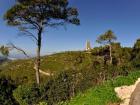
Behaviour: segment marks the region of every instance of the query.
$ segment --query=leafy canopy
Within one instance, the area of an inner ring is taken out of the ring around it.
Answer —
[[[0,54],[1,54],[6,57],[9,55],[9,51],[8,47],[2,46],[0,48]]]
[[[136,49],[140,49],[140,39],[137,39],[136,43],[135,43],[133,48]]]
[[[113,30],[108,30],[108,31],[98,37],[96,41],[101,44],[109,44],[113,42],[111,41],[115,41],[117,39],[113,32],[111,31]]]
[[[80,21],[77,16],[78,16],[78,12],[76,8],[68,7],[69,2],[67,1],[69,0],[17,0],[16,4],[10,9],[7,12],[4,17],[5,20],[7,21],[8,25],[17,26],[21,26],[22,24],[22,28],[27,29],[35,29],[39,30],[41,26],[42,27],[50,27],[59,25],[63,25],[65,23],[70,23],[78,25],[80,24]]]

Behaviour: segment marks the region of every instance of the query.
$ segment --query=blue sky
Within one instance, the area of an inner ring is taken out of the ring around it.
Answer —
[[[97,45],[96,40],[98,36],[99,35],[103,33],[109,29],[112,29],[118,38],[118,42],[121,42],[122,46],[133,46],[133,45],[137,38],[140,38],[140,0],[69,0],[71,5],[78,8],[79,12],[79,17],[81,21],[81,25],[79,26],[74,26],[70,25],[66,26],[68,28],[64,29],[63,27],[59,28],[54,28],[47,30],[43,33],[43,41],[42,54],[45,54],[49,52],[65,51],[70,50],[82,50],[85,48],[85,44],[86,40],[90,40],[91,42],[92,47],[98,46]],[[3,19],[3,15],[10,6],[13,5],[15,0],[1,0],[0,7],[0,45],[8,43],[8,42],[12,42],[24,49],[29,53],[34,53],[35,51],[36,46],[30,39],[23,37],[17,37],[18,31],[16,28],[7,26],[4,21]]]

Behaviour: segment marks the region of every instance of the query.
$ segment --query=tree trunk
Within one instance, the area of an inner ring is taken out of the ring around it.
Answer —
[[[110,55],[110,64],[112,64],[112,47],[110,43],[109,47]]]
[[[40,66],[40,58],[41,44],[41,40],[42,40],[41,36],[42,32],[42,28],[41,28],[38,33],[38,37],[37,48],[37,52],[36,65],[36,80],[37,84],[40,84],[40,72],[39,74]]]

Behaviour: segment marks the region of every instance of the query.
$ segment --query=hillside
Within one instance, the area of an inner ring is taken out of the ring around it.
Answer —
[[[104,53],[108,53],[108,48],[104,47],[98,47],[100,48],[95,48],[90,51],[90,53],[85,51],[70,51],[59,53],[54,54],[47,56],[45,56],[41,57],[41,70],[45,71],[44,72],[56,74],[62,72],[62,71],[73,70],[85,70],[90,69],[94,70],[96,74],[102,72],[101,66],[103,66],[104,69],[104,63],[108,63],[108,57],[105,61],[104,58]],[[35,81],[35,70],[33,69],[34,67],[34,58],[30,59],[20,60],[16,60],[9,62],[5,63],[1,65],[0,66],[0,76],[3,75],[7,77],[11,77],[12,79],[17,81],[20,83],[32,82]],[[116,61],[112,63],[117,66],[118,64],[120,67],[124,67],[122,66],[125,65],[127,70],[127,66],[129,66],[129,60],[131,56],[131,48],[121,48],[120,44],[117,43],[112,45],[113,47],[113,60]],[[41,81],[46,80],[47,77],[43,75],[41,75]],[[97,68],[100,68],[101,70],[96,71]],[[117,51],[116,53],[116,49],[120,49]],[[129,71],[128,69],[127,71]]]
[[[94,70],[95,73],[97,74],[103,71],[105,72],[105,70],[103,70],[104,66],[104,63],[108,63],[108,59],[107,57],[105,61],[104,54],[104,53],[108,53],[108,48],[104,47],[98,47],[100,48],[95,48],[90,51],[90,53],[85,51],[70,51],[59,53],[54,54],[47,56],[45,56],[41,57],[41,70],[45,71],[44,72],[56,74],[62,72],[62,71],[73,70],[77,70],[75,71],[81,70],[85,70],[89,69]],[[16,60],[9,62],[5,63],[1,65],[0,66],[0,76],[2,75],[10,77],[14,80],[18,81],[20,83],[26,82],[30,82],[35,81],[35,70],[33,69],[34,67],[34,58],[30,59],[20,60]],[[113,62],[113,65],[118,65],[122,68],[125,65],[126,70],[129,65],[129,60],[131,56],[131,48],[121,48],[120,44],[117,43],[112,45],[113,47],[113,60],[116,62]],[[42,82],[44,79],[45,81],[47,77],[43,75],[41,75]],[[116,53],[116,49],[119,49],[119,53],[118,50]],[[98,72],[95,70],[98,69]],[[130,70],[131,68],[128,67]],[[127,71],[129,71],[128,69]]]
[[[140,71],[136,71],[131,73],[127,76],[120,76],[114,79],[107,81],[100,85],[93,88],[91,88],[85,92],[84,93],[80,93],[71,100],[67,102],[64,102],[63,105],[118,105],[122,102],[117,96],[115,92],[115,87],[119,87],[125,85],[129,86],[130,85],[134,84],[136,81],[140,76]]]
[[[83,51],[84,52],[76,51],[72,51],[74,52],[69,52],[59,53],[47,56],[43,56],[41,59],[41,69],[46,72],[55,74],[60,72],[63,71],[71,69],[79,70],[81,69],[89,66],[94,56],[90,57],[91,54],[87,53]],[[14,80],[21,82],[25,81],[26,83],[27,81],[30,82],[35,81],[35,70],[33,69],[34,65],[34,59],[26,59],[24,60],[15,60],[10,62],[4,63],[1,66],[0,64],[0,68],[1,70],[0,75],[4,75],[5,76],[10,77]],[[42,75],[41,77],[42,79],[43,80],[48,77]]]
[[[110,98],[114,102],[118,102],[119,100],[113,90],[114,86],[112,88],[112,81],[111,84],[101,86],[101,84],[108,80],[112,80],[118,76],[128,76],[128,74],[137,70],[133,65],[133,60],[130,61],[132,53],[132,48],[125,48],[121,47],[118,43],[112,45],[112,54],[113,60],[112,64],[109,63],[109,59],[107,55],[109,51],[107,46],[103,47],[98,47],[94,48],[89,51],[70,51],[59,53],[54,54],[47,56],[41,56],[41,70],[47,73],[52,73],[54,76],[48,76],[41,74],[41,83],[39,87],[33,83],[37,82],[36,81],[35,77],[34,62],[34,58],[31,59],[17,60],[12,61],[3,63],[0,67],[1,86],[3,86],[4,81],[13,81],[9,84],[14,84],[15,88],[10,92],[12,99],[14,94],[14,99],[16,100],[22,105],[21,103],[24,102],[28,105],[31,102],[33,105],[40,102],[45,101],[49,105],[54,105],[63,102],[67,102],[71,105],[82,105],[79,103],[86,102],[90,102],[92,97],[96,97],[94,101],[101,103],[106,103],[104,104],[96,104],[96,102],[92,105],[104,105],[109,102]],[[0,92],[6,95],[7,88]],[[86,94],[87,89],[91,88],[90,92]],[[105,96],[112,92],[109,96],[105,98]],[[94,92],[97,94],[92,95]],[[78,97],[77,94],[81,94]],[[106,99],[102,101],[100,99]],[[110,89],[108,86],[111,85]],[[77,100],[77,96],[78,98],[80,100]],[[74,101],[69,99],[74,99]],[[4,101],[2,97],[3,102]],[[69,101],[67,101],[70,100],[70,104]],[[106,93],[101,93],[104,92]]]

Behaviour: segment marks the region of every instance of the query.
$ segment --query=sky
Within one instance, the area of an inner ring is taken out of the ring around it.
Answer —
[[[121,42],[121,46],[132,47],[136,39],[140,38],[140,8],[139,3],[140,5],[140,0],[69,0],[70,6],[77,7],[79,12],[79,18],[81,22],[80,26],[68,25],[65,27],[61,27],[49,29],[44,31],[43,35],[42,50],[42,54],[47,54],[51,52],[56,52],[74,50],[84,50],[85,48],[86,40],[88,40],[91,42],[91,46],[94,47],[99,46],[96,42],[97,37],[105,32],[110,29],[112,30],[117,37],[117,42]],[[29,38],[23,37],[18,37],[18,32],[19,34],[18,28],[14,27],[7,26],[3,18],[4,13],[13,5],[15,0],[1,0],[0,7],[0,45],[6,44],[10,42],[11,42],[27,51],[28,53],[33,54],[34,54],[36,50],[36,46],[34,42],[32,42]]]

